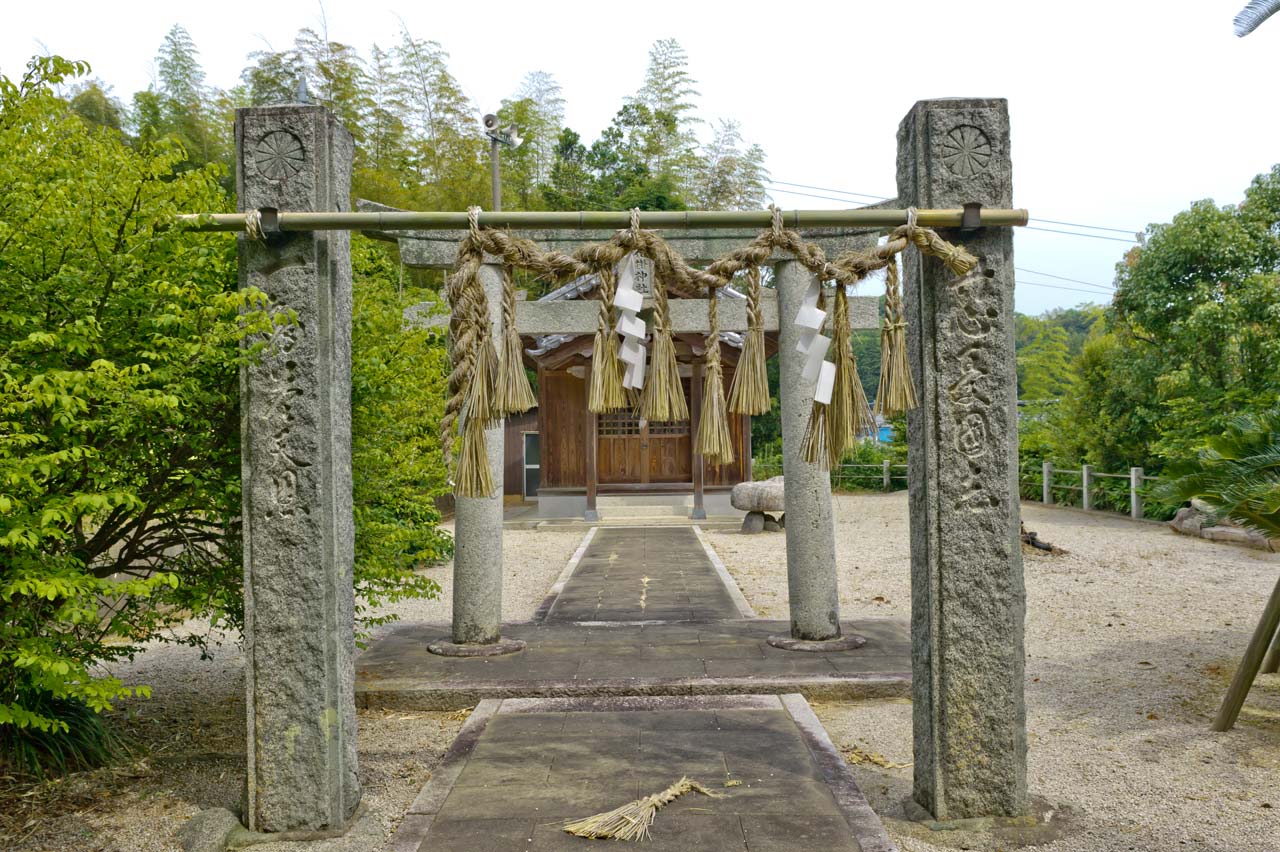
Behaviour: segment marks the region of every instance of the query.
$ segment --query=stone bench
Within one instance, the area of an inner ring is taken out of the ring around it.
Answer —
[[[782,476],[777,476],[767,480],[739,483],[733,487],[731,494],[731,506],[748,513],[743,522],[742,533],[753,534],[765,531],[780,531],[785,524],[784,481]]]

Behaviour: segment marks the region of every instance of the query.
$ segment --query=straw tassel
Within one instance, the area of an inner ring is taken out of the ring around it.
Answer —
[[[601,297],[599,317],[594,339],[591,378],[588,407],[593,413],[604,413],[629,408],[629,401],[622,385],[622,365],[618,357],[619,349],[618,339],[612,330],[614,325],[613,310],[614,282],[612,269],[602,269],[599,273],[601,284]]]
[[[917,407],[917,397],[907,359],[905,337],[906,321],[900,286],[897,259],[893,258],[886,267],[886,289],[885,316],[881,331],[881,346],[882,350],[880,382],[874,413],[886,417],[891,417]]]
[[[686,793],[695,791],[710,798],[724,798],[723,794],[718,793],[687,777],[683,777],[660,792],[636,800],[610,811],[567,823],[563,827],[564,831],[577,836],[593,839],[609,839],[635,841],[646,840],[658,810]]]
[[[488,497],[495,491],[487,454],[485,430],[501,421],[503,415],[498,411],[496,386],[499,369],[499,358],[492,340],[492,325],[487,319],[488,314],[485,302],[477,302],[477,310],[470,319],[473,329],[472,337],[475,354],[462,412],[463,420],[460,452],[457,469],[455,495],[466,497]]]
[[[815,401],[812,405],[809,419],[802,443],[802,451],[804,460],[811,464],[820,464],[824,469],[830,466],[829,424],[830,406]]]
[[[495,413],[499,416],[524,412],[536,406],[537,402],[525,371],[521,355],[522,346],[515,319],[516,304],[515,289],[510,267],[503,265],[503,316],[504,336],[497,374],[494,404]]]
[[[874,419],[857,370],[857,363],[852,351],[852,331],[848,317],[848,301],[845,287],[838,284],[835,289],[834,311],[832,324],[835,349],[834,365],[835,369],[832,397],[828,419],[828,446],[831,465],[838,464],[845,451],[853,447],[859,436],[874,433]]]
[[[734,375],[729,397],[729,410],[736,414],[757,415],[769,413],[771,406],[767,374],[763,313],[760,307],[761,291],[760,269],[752,265],[748,270],[749,286],[747,296],[748,327],[738,365]]]
[[[651,422],[686,421],[690,417],[680,378],[670,322],[665,280],[658,276],[654,286],[654,330],[652,350],[650,354],[651,366],[644,389],[641,406],[641,416]]]
[[[704,358],[705,371],[702,407],[696,445],[697,452],[709,463],[717,466],[734,462],[733,445],[728,423],[726,402],[724,393],[719,334],[717,288],[713,287],[709,291],[708,306],[709,331],[706,341],[706,352]]]
[[[485,437],[485,424],[478,418],[468,418],[463,428],[455,491],[455,496],[462,497],[489,498],[493,494],[495,487],[489,462]]]
[[[814,399],[802,444],[802,456],[807,463],[820,465],[825,468],[831,466],[831,405]],[[823,291],[819,287],[817,304],[818,310],[824,310],[826,306]]]

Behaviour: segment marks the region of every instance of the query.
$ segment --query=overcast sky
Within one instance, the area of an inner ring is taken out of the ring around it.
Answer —
[[[1004,96],[1010,103],[1016,204],[1038,218],[1132,231],[1166,220],[1197,198],[1236,204],[1252,177],[1280,161],[1280,118],[1274,85],[1280,61],[1280,17],[1242,40],[1232,34],[1232,19],[1245,0],[1184,0],[1051,3],[1028,0],[804,3],[584,2],[469,3],[326,0],[323,11],[331,39],[361,48],[395,43],[402,25],[418,38],[437,40],[451,53],[451,69],[481,112],[493,109],[531,69],[551,72],[565,90],[567,123],[590,141],[641,82],[650,44],[674,36],[688,51],[704,117],[740,120],[745,138],[765,147],[772,180],[825,188],[818,190],[772,185],[772,198],[785,209],[852,206],[789,193],[894,195],[895,129],[917,99],[954,96]],[[195,3],[58,0],[50,3],[6,3],[0,37],[0,73],[15,77],[32,54],[48,51],[83,60],[125,100],[152,81],[155,50],[172,24],[181,22],[197,43],[211,85],[231,87],[253,49],[287,47],[299,27],[322,27],[321,5],[313,0]],[[1125,232],[1091,231],[1116,241],[1022,229],[1016,235],[1017,309],[1030,313],[1107,297],[1116,264],[1127,248]],[[1040,221],[1039,227],[1080,230]]]

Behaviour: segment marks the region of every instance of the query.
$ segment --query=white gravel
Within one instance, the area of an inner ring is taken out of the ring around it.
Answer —
[[[503,533],[503,621],[514,622],[530,620],[539,605],[584,537],[582,530],[531,530],[505,529]],[[426,574],[441,586],[440,596],[430,600],[409,600],[390,605],[381,611],[396,614],[402,622],[448,623],[451,619],[452,605],[452,561],[426,570]],[[452,521],[441,525],[452,534]]]
[[[152,699],[121,702],[114,716],[140,748],[140,759],[125,765],[71,776],[22,798],[4,790],[0,818],[0,849],[102,852],[179,852],[176,832],[196,811],[210,807],[238,808],[244,781],[244,662],[238,643],[230,641],[212,648],[213,660],[201,660],[198,649],[154,642],[131,663],[117,666],[114,672],[128,683],[151,685]],[[465,713],[359,711],[359,755],[364,804],[391,834],[461,726]],[[504,621],[528,621],[583,537],[582,531],[504,530]],[[402,622],[448,623],[451,610],[451,563],[426,570],[442,587],[438,599],[398,602],[380,611],[397,614]],[[201,630],[204,625],[192,621],[178,633]],[[269,844],[264,850],[290,848],[292,844]]]
[[[1280,847],[1280,678],[1260,677],[1236,729],[1224,735],[1207,728],[1280,570],[1280,556],[1179,536],[1159,525],[1024,504],[1023,520],[1044,539],[1069,551],[1065,556],[1023,555],[1028,593],[1026,690],[1029,737],[1029,784],[1032,794],[1069,810],[1060,838],[1035,848],[1046,852],[1179,849],[1276,852]],[[836,510],[842,617],[876,616],[910,617],[909,552],[906,497],[900,494],[838,496]],[[709,538],[761,617],[786,618],[785,538],[777,534],[742,536],[735,532],[710,532]],[[878,753],[894,764],[911,761],[911,704],[904,702],[857,704],[826,703],[814,707],[837,745]],[[963,832],[932,833],[894,819],[911,790],[911,769],[854,765],[859,784],[904,851],[1010,848],[1009,838]]]

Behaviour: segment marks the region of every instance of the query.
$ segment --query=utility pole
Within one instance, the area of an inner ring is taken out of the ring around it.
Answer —
[[[501,194],[500,150],[501,146],[514,147],[520,145],[523,140],[514,124],[510,124],[504,128],[499,128],[497,115],[493,114],[486,114],[483,118],[483,126],[486,134],[490,140],[491,194],[493,211],[502,211]]]

